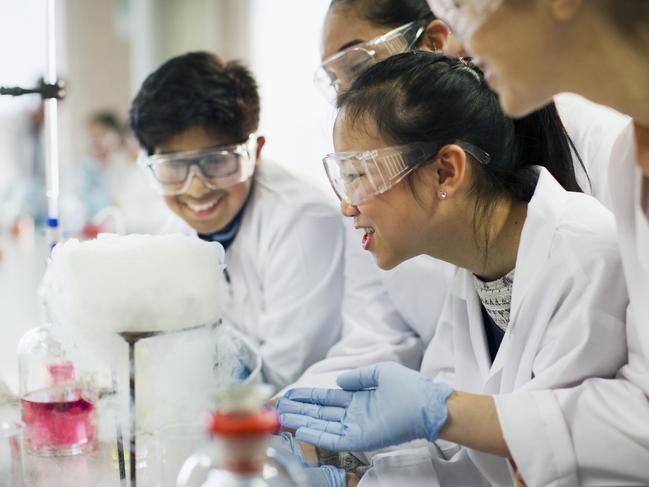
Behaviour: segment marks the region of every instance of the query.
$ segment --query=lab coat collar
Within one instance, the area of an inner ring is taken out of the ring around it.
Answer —
[[[500,375],[506,356],[507,343],[513,333],[525,333],[528,325],[524,323],[517,323],[517,318],[530,285],[543,267],[549,255],[553,239],[569,195],[544,167],[538,167],[538,179],[534,194],[528,205],[527,214],[523,227],[516,262],[516,273],[513,285],[509,325],[495,359],[492,364],[488,353],[480,306],[480,301],[474,288],[471,273],[463,268],[456,274],[452,291],[455,296],[466,301],[469,320],[469,333],[478,366],[486,382],[485,390],[499,387],[495,383]]]
[[[513,286],[510,316],[510,323],[514,323],[528,289],[535,277],[545,265],[562,214],[569,198],[569,194],[553,177],[548,170],[538,166],[539,176],[534,194],[528,205],[527,214],[521,236],[516,262],[516,273]]]

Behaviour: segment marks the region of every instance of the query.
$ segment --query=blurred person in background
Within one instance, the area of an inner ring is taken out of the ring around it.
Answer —
[[[106,110],[93,113],[89,118],[86,127],[87,154],[73,170],[75,175],[72,179],[72,194],[63,195],[62,210],[64,214],[62,220],[66,228],[79,232],[86,238],[92,238],[102,231],[110,231],[118,233],[157,233],[161,228],[167,215],[167,211],[159,200],[143,169],[137,165],[138,150],[135,141],[115,112]]]

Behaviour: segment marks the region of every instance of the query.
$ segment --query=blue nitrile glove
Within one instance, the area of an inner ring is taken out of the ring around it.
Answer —
[[[453,390],[446,384],[433,382],[417,372],[395,363],[382,363],[341,374],[336,381],[343,390],[331,389],[301,388],[290,390],[278,404],[282,426],[297,430],[295,437],[299,440],[331,451],[370,451],[418,439],[435,440],[448,417],[446,402]]]
[[[308,482],[308,487],[345,487],[346,483],[346,475],[344,470],[331,465],[317,466],[316,462],[305,461],[302,449],[299,444],[290,433],[286,432],[272,436],[270,440],[270,446],[276,449],[292,455],[301,463],[304,468],[304,472]]]

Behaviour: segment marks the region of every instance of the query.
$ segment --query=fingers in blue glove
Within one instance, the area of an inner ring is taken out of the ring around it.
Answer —
[[[305,388],[290,389],[285,395],[284,398],[305,403],[318,404],[330,406],[344,407],[350,404],[353,395],[350,392],[337,389]]]
[[[371,366],[364,367],[340,374],[337,378],[337,384],[346,391],[354,391],[366,389],[372,389],[377,387],[379,383],[379,374],[380,366],[385,364],[379,364]]]
[[[304,403],[287,399],[281,399],[276,407],[281,414],[297,414],[319,419],[334,421],[341,421],[345,414],[345,409],[341,407],[327,406],[321,406],[316,404]]]
[[[308,487],[345,487],[346,483],[346,475],[344,470],[330,465],[326,465],[315,468],[309,468],[305,469],[305,474],[308,481]]]
[[[323,449],[339,452],[340,451],[349,451],[351,450],[349,441],[345,436],[320,430],[308,428],[309,427],[300,427],[296,432],[295,437],[299,440]]]
[[[340,422],[320,420],[306,416],[293,414],[282,414],[280,417],[281,423],[283,427],[296,430],[303,427],[316,430],[342,435],[345,427]]]

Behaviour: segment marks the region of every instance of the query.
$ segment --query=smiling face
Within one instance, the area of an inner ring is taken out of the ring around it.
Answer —
[[[466,41],[466,48],[485,72],[485,78],[491,88],[499,94],[502,108],[508,115],[516,117],[523,116],[549,103],[556,93],[563,91],[565,74],[579,62],[579,54],[572,52],[571,46],[575,42],[570,37],[570,29],[554,19],[545,2],[540,1],[524,2],[521,5],[506,1],[494,12],[489,15],[478,29]]]
[[[369,198],[356,206],[341,203],[341,211],[345,216],[354,218],[356,228],[360,230],[358,244],[372,253],[379,267],[387,270],[412,257],[428,252],[430,248],[429,229],[435,228],[437,220],[435,216],[437,204],[435,197],[435,185],[427,173],[432,171],[416,170],[412,179],[414,189],[409,185],[407,180],[403,180],[384,193]],[[371,131],[357,130],[346,123],[343,111],[337,119],[334,129],[334,144],[336,152],[363,151],[383,148],[393,145],[380,137],[372,135]]]
[[[184,220],[200,234],[210,234],[223,229],[229,224],[243,206],[250,191],[252,183],[252,178],[228,188],[211,190],[199,177],[193,177],[189,187],[185,193],[163,197],[170,209]],[[223,138],[213,135],[200,126],[194,126],[172,137],[155,149],[156,154],[199,150],[239,143],[243,141]],[[258,161],[263,141],[258,144],[257,157]]]

